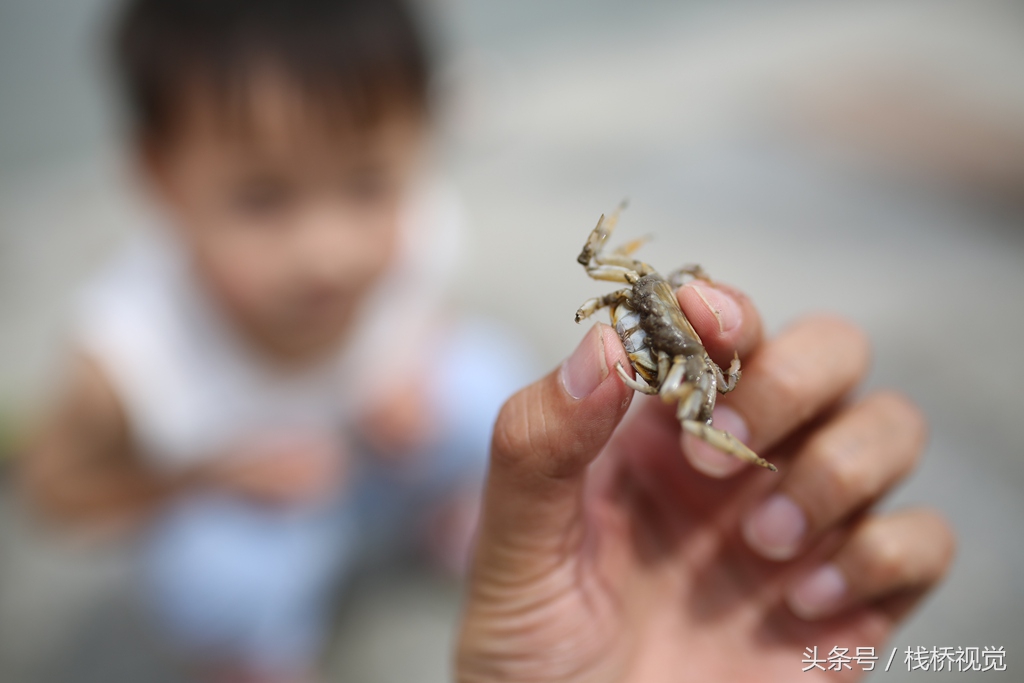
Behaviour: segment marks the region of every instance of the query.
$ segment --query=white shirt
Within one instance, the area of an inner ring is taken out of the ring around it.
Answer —
[[[300,371],[282,371],[253,351],[221,314],[192,272],[188,255],[170,230],[149,230],[130,246],[83,291],[77,308],[76,339],[82,350],[102,368],[120,400],[133,438],[143,457],[158,469],[175,470],[217,457],[251,432],[298,429],[336,435],[358,407],[381,386],[380,368],[390,366],[400,373],[401,363],[387,361],[415,357],[418,337],[436,316],[457,258],[462,216],[453,192],[435,186],[420,191],[406,203],[401,223],[399,248],[395,260],[364,301],[347,342],[324,361]]]

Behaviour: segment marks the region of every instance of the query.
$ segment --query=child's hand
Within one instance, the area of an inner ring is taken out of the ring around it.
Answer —
[[[850,680],[861,676],[861,665],[839,673],[816,668],[802,675],[809,646],[824,660],[833,647],[874,647],[883,667],[888,653],[880,646],[950,566],[954,542],[950,529],[936,513],[919,509],[883,514],[870,507],[912,470],[925,446],[923,415],[903,397],[884,391],[844,402],[868,370],[868,346],[861,331],[828,316],[804,319],[773,340],[762,340],[759,316],[745,297],[725,288],[700,284],[680,289],[679,299],[716,362],[726,366],[735,348],[745,361],[739,390],[722,398],[715,420],[779,467],[779,474],[743,466],[682,434],[672,409],[653,397],[616,431],[633,395],[610,368],[627,359],[613,329],[594,327],[564,366],[510,399],[498,419],[458,657],[459,681],[737,681]]]
[[[344,454],[340,452],[337,440],[314,435],[286,434],[269,434],[249,439],[207,470],[201,479],[205,483],[258,502],[273,505],[288,505],[319,502],[326,499],[341,487],[345,462]]]
[[[402,386],[387,392],[364,413],[359,425],[360,433],[376,455],[390,461],[399,461],[424,448],[435,436],[436,409],[429,403],[428,382],[426,377],[414,378],[408,376]]]

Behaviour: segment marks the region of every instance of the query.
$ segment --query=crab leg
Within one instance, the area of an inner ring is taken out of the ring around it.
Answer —
[[[756,454],[744,444],[731,434],[695,420],[687,420],[682,423],[683,429],[722,451],[745,461],[773,471],[777,471],[776,467]]]
[[[682,286],[684,277],[688,276],[695,279],[712,282],[712,280],[708,273],[698,264],[688,264],[671,272],[666,279],[669,284],[675,289]]]
[[[672,402],[677,400],[681,397],[679,390],[685,376],[685,359],[679,357],[672,362],[669,370],[662,380],[661,387],[661,392],[663,399],[667,402]]]
[[[631,291],[628,287],[606,295],[589,299],[583,303],[576,313],[575,320],[578,323],[592,315],[599,310],[622,302],[628,299]]]
[[[619,247],[609,253],[605,253],[605,246],[616,226],[621,212],[627,206],[624,200],[617,209],[609,216],[602,215],[593,229],[577,259],[580,264],[584,266],[589,276],[598,280],[609,280],[633,284],[642,276],[655,272],[653,268],[644,262],[630,258],[631,254],[642,246],[646,238],[634,240]]]
[[[676,393],[680,395],[676,413],[681,423],[691,420],[695,416],[699,417],[704,397],[692,384],[685,384],[680,387],[680,391]]]
[[[586,269],[589,276],[594,279],[632,284],[639,280],[640,274],[631,267],[619,265],[599,265],[595,266],[588,266]]]
[[[648,385],[640,383],[626,373],[622,364],[619,361],[616,365],[616,372],[626,386],[636,391],[649,395],[654,395],[658,393],[657,389]]]
[[[658,352],[658,372],[657,376],[660,383],[663,383],[667,377],[671,367],[670,363],[671,363],[669,355],[664,352]]]
[[[644,236],[626,243],[613,250],[612,255],[616,257],[628,257],[650,240],[650,236]]]
[[[621,212],[625,207],[627,202],[623,201],[611,215],[607,217],[603,214],[600,217],[596,226],[589,236],[587,241],[581,253],[578,258],[579,263],[586,266],[601,252],[605,243],[615,228]]]
[[[734,357],[730,364],[728,371],[725,373],[713,362],[709,363],[714,370],[718,386],[718,391],[723,394],[728,393],[735,389],[737,383],[741,376],[740,363],[737,353],[734,353]]]
[[[611,254],[600,253],[595,256],[593,262],[598,266],[588,266],[588,269],[601,266],[616,266],[639,272],[645,274],[653,270],[648,264],[631,258],[625,255],[613,251]]]

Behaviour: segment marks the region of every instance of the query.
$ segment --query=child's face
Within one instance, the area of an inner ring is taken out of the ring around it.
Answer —
[[[400,204],[416,170],[425,126],[421,116],[400,107],[384,113],[375,124],[365,130],[343,125],[333,126],[303,110],[300,97],[269,78],[245,101],[246,126],[230,125],[232,118],[197,98],[172,140],[147,148],[146,165],[158,195],[183,237],[202,279],[224,309],[253,341],[278,356],[302,360],[332,348],[344,334],[356,306],[395,253]]]

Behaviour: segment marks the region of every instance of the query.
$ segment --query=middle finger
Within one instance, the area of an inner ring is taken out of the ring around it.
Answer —
[[[723,397],[715,411],[715,427],[729,431],[749,445],[755,452],[764,453],[798,428],[837,402],[864,378],[869,364],[869,345],[863,333],[849,322],[832,316],[813,316],[800,321],[758,348],[743,368],[743,374],[736,391]],[[741,469],[742,463],[698,439],[688,432],[682,432],[683,451],[696,469],[713,476],[728,476]]]

